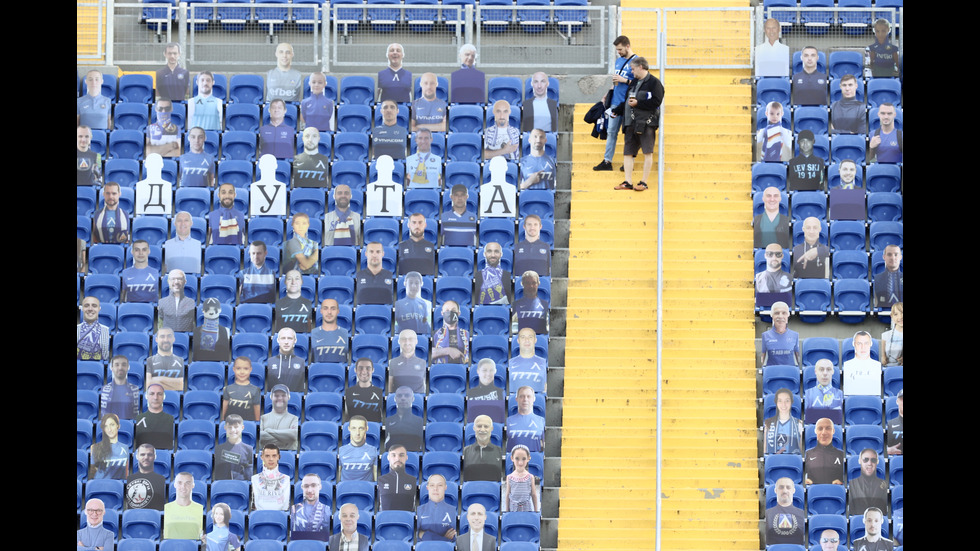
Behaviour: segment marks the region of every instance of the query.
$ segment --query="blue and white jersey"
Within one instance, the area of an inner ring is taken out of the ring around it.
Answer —
[[[340,480],[344,481],[359,480],[374,481],[374,468],[376,464],[378,456],[378,449],[366,444],[357,447],[350,443],[339,448],[338,455],[341,467]]]
[[[515,445],[522,444],[528,447],[531,452],[538,452],[542,451],[543,436],[545,425],[545,419],[540,416],[532,414],[523,415],[521,414],[516,414],[507,418],[507,451],[509,454]]]
[[[318,327],[311,332],[311,347],[313,355],[313,361],[319,363],[345,363],[348,361],[349,339],[349,333],[344,329],[339,327],[331,332]]]
[[[158,296],[159,272],[148,266],[144,268],[139,268],[131,267],[123,270],[122,274],[123,282],[126,292],[126,302],[157,302]]]
[[[523,386],[529,386],[536,392],[546,392],[547,371],[547,360],[539,356],[535,356],[528,358],[517,356],[509,360],[508,369],[509,387],[511,393],[516,393],[517,389]]]
[[[181,176],[180,183],[181,187],[208,187],[214,179],[215,171],[215,162],[213,157],[205,152],[200,153],[186,152],[180,158],[180,172]]]
[[[532,155],[528,155],[523,157],[520,163],[521,177],[522,182],[536,172],[542,172],[542,179],[525,189],[555,190],[556,186],[556,164],[555,159],[547,155],[536,157]]]

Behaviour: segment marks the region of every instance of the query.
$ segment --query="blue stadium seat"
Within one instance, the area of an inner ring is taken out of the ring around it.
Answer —
[[[105,130],[97,129],[92,129],[92,137],[90,146],[91,150],[103,156],[103,159],[106,159],[107,155],[108,133]],[[112,181],[107,178],[106,181]]]
[[[898,455],[896,456],[892,456],[888,458],[889,477],[890,483],[893,488],[899,485],[903,485],[903,471],[904,455]]]
[[[463,430],[459,423],[439,422],[429,422],[426,427],[425,434],[425,448],[427,452],[440,451],[446,451],[458,453],[462,453],[463,443]]]
[[[367,162],[369,154],[369,140],[367,134],[355,133],[340,133],[336,135],[334,142],[334,158],[339,161],[358,161],[362,163]],[[334,179],[334,186],[338,182]]]
[[[482,134],[484,129],[484,111],[482,106],[478,105],[453,105],[449,110],[448,127],[450,132],[456,132],[475,133]]]
[[[126,332],[120,332],[116,333],[113,339],[113,354],[121,354],[125,356],[129,359],[131,365],[142,365],[145,360],[150,354],[150,341],[149,337],[146,333]]]
[[[796,455],[776,455],[774,454],[765,456],[765,484],[770,485],[780,478],[787,477],[799,484],[803,484],[803,460],[802,456]]]
[[[337,444],[337,430],[336,423],[341,420],[343,407],[341,394],[329,392],[310,392],[306,398],[305,409],[306,421],[303,425],[303,434],[309,437],[309,442],[305,438],[301,440],[304,449],[327,451],[335,451]],[[306,427],[306,423],[314,422],[318,423]]]
[[[903,215],[903,198],[899,193],[887,192],[878,192],[876,193],[869,193],[867,196],[868,218],[873,222],[898,222],[902,221]]]
[[[847,535],[847,521],[846,516],[829,514],[816,514],[809,517],[809,541],[818,543],[820,534],[825,530],[830,529],[835,530],[841,538],[841,542],[845,542]]]
[[[325,299],[330,298],[337,300],[338,304],[352,306],[354,298],[354,283],[352,277],[348,275],[324,275],[319,278],[318,285],[317,299],[319,303]],[[337,266],[338,261],[335,259],[331,259],[331,267],[335,269],[340,270]],[[346,247],[336,247],[340,248],[349,249]],[[349,259],[352,264],[354,259]]]
[[[276,247],[281,247],[283,242],[284,229],[283,228],[283,221],[277,217],[261,216],[254,216],[249,218],[248,227],[248,241],[251,242],[258,240],[263,241],[267,246]]]
[[[253,363],[264,363],[269,356],[269,336],[262,333],[239,333],[232,336],[232,357],[245,356],[249,357]]]
[[[438,11],[435,7],[431,9],[411,9],[406,11],[405,16],[409,29],[415,32],[430,32],[438,18]],[[438,0],[406,0],[405,6],[438,6]],[[442,97],[437,90],[437,96],[444,101],[447,99],[448,82],[443,89],[443,93]],[[421,93],[416,91],[415,98],[421,97]],[[446,77],[438,77],[443,81]]]
[[[863,251],[846,250],[844,251],[837,251],[832,257],[833,279],[868,279],[868,257],[867,253]]]
[[[474,256],[472,250],[466,247],[443,247],[439,250],[438,257],[438,268],[440,276],[461,276],[472,278],[474,274]]]
[[[423,481],[427,479],[431,476],[437,474],[443,476],[447,482],[459,484],[460,478],[460,456],[459,452],[451,451],[428,451],[422,455],[422,468],[421,472]],[[460,427],[460,442],[462,439],[462,431]]]
[[[226,371],[224,366],[221,362],[201,361],[191,362],[188,367],[187,380],[189,390],[198,390],[221,391],[226,383]]]
[[[337,468],[337,454],[333,451],[305,451],[298,456],[298,464],[297,475],[300,479],[308,474],[317,474],[324,483],[332,483],[336,480]]]
[[[466,367],[456,364],[436,364],[429,367],[429,379],[430,391],[433,393],[441,393],[460,394],[465,392],[466,386]]]
[[[392,316],[391,305],[385,305],[365,304],[357,306],[355,310],[355,326],[356,334],[373,334],[387,336],[391,336]]]
[[[104,179],[106,182],[113,181],[119,183],[122,188],[128,188],[132,189],[136,182],[140,180],[140,164],[138,160],[132,159],[110,159],[105,161]]]
[[[117,103],[113,110],[113,115],[114,127],[117,129],[126,129],[144,132],[149,122],[149,117],[147,105],[142,103]]]
[[[91,274],[117,275],[125,268],[125,251],[123,245],[111,244],[94,244],[89,247],[88,255],[89,269]]]
[[[763,394],[773,394],[781,388],[788,388],[795,395],[800,394],[800,373],[798,367],[790,365],[768,365],[762,368],[763,374]]]
[[[376,217],[364,221],[364,230],[363,234],[365,243],[376,241],[380,242],[385,247],[395,247],[400,240],[399,231],[400,233],[399,220],[392,218],[380,217]]]
[[[897,396],[898,392],[903,389],[903,366],[890,366],[884,369],[884,390],[885,396],[892,397]]]
[[[867,89],[868,104],[870,109],[876,107],[883,103],[891,103],[897,107],[901,107],[901,98],[902,94],[901,81],[896,78],[872,78],[868,80]]]
[[[522,541],[540,544],[540,525],[541,521],[539,513],[527,512],[510,512],[502,515],[500,527],[500,531],[504,542],[518,541]]]
[[[838,11],[839,21],[845,34],[849,35],[864,34],[868,29],[872,23],[871,12],[871,0],[839,0],[838,5],[839,8],[861,8],[863,7],[870,8],[866,11]],[[858,62],[858,72],[852,73],[858,76],[860,75],[860,70],[863,66],[863,59]],[[853,52],[859,56],[859,53]]]
[[[259,75],[243,74],[235,74],[230,78],[228,94],[229,92],[230,103],[244,103],[258,105],[263,104],[264,90],[264,82],[263,77]]]
[[[447,149],[446,153],[449,161],[458,162],[462,161],[478,163],[482,157],[482,139],[479,134],[471,133],[453,133],[448,136],[447,141]],[[449,175],[448,171],[451,164],[447,166],[447,173],[446,177],[448,186]]]
[[[440,393],[433,393],[428,396],[426,408],[426,416],[429,421],[462,423],[464,418],[464,396],[460,394]]]
[[[559,29],[563,30],[568,35],[581,31],[584,26],[589,20],[588,11],[584,10],[560,9],[554,10],[554,20]],[[587,0],[555,0],[554,4],[556,8],[559,6],[573,6],[584,7],[588,6]],[[555,97],[552,97],[552,88],[549,83],[549,87],[548,98],[557,100],[557,86],[555,86]],[[526,92],[525,98],[529,98]]]
[[[829,31],[834,19],[834,11],[803,11],[801,14],[801,22],[809,34],[825,34]],[[834,0],[801,0],[801,7],[810,8],[823,7],[834,8]]]
[[[117,327],[120,331],[143,332],[152,332],[156,319],[153,305],[148,303],[123,303],[118,306],[116,315]]]
[[[404,199],[405,213],[411,213],[420,212],[427,218],[438,218],[439,214],[439,192],[434,189],[429,189],[415,188],[406,190]]]
[[[881,425],[859,425],[847,426],[845,433],[845,440],[846,446],[845,450],[848,455],[858,455],[863,449],[868,448],[874,449],[881,456],[884,452],[884,434]]]
[[[328,246],[321,249],[321,266],[324,273],[333,276],[340,276],[351,277],[355,274],[357,269],[356,256],[356,249],[344,246]],[[330,279],[329,283],[333,286],[335,281]]]
[[[822,106],[801,106],[794,109],[794,133],[798,133],[804,130],[811,130],[815,135],[828,133],[829,114],[826,107]]]
[[[803,319],[803,321],[816,322],[820,321],[830,312],[831,304],[831,284],[828,280],[820,279],[797,279],[795,286],[795,303],[802,316],[821,318],[821,319]]]
[[[859,161],[865,159],[866,155],[866,149],[865,136],[861,135],[855,135],[839,134],[834,136],[831,142],[831,160],[838,163],[843,160],[850,159]]]
[[[237,160],[254,161],[256,153],[257,139],[255,132],[239,131],[232,130],[222,133],[222,160]]]
[[[457,184],[463,185],[467,187],[471,194],[478,192],[479,186],[481,182],[480,175],[481,171],[479,163],[474,161],[457,161],[446,165],[445,172],[445,187],[451,189],[451,187]]]
[[[109,305],[118,304],[121,287],[121,281],[119,276],[106,274],[91,274],[85,278],[84,293],[85,296],[94,296],[99,299],[104,312]],[[114,322],[111,327],[115,326]]]
[[[897,245],[901,248],[904,248],[903,237],[903,223],[899,221],[895,222],[889,221],[875,221],[870,224],[870,243],[872,251],[884,251],[885,247],[891,245]]]
[[[388,338],[381,335],[375,335],[366,334],[362,335],[355,335],[352,339],[352,357],[370,357],[375,365],[381,363],[386,364],[389,358],[388,347]]]
[[[807,507],[809,514],[841,515],[845,514],[846,504],[846,492],[843,485],[829,484],[815,484],[809,486],[807,492]]]
[[[247,512],[249,508],[249,495],[250,481],[240,480],[215,480],[210,486],[212,503],[225,503],[230,507],[232,511]]]
[[[217,180],[222,183],[230,183],[236,187],[240,192],[248,188],[254,180],[253,171],[253,163],[247,160],[241,159],[227,159],[222,161],[218,164],[217,173]]]
[[[373,512],[375,508],[375,483],[368,481],[341,481],[335,486],[336,494],[336,502],[339,504],[354,503],[362,511],[368,511]]]
[[[480,222],[479,229],[480,243],[485,244],[491,242],[497,242],[504,249],[512,249],[515,243],[514,224],[513,219],[503,218],[483,218]],[[479,254],[482,254],[482,247]]]
[[[307,214],[311,220],[322,221],[324,215],[326,204],[325,190],[316,188],[295,188],[290,193],[290,210],[293,214],[300,213]]]
[[[369,106],[373,104],[375,96],[374,79],[368,76],[347,76],[342,79],[340,84],[341,88],[340,93],[340,105],[353,104]]]
[[[227,317],[227,324],[222,323],[222,325],[229,328],[231,327],[232,313],[231,307],[235,302],[236,298],[237,282],[235,276],[223,274],[209,274],[201,278],[201,289],[200,294],[202,302],[208,298],[217,298],[220,302],[229,305],[222,309],[222,317]]]
[[[308,369],[308,386],[310,393],[321,392],[327,392],[341,394],[345,391],[346,365],[338,363],[312,363]]]
[[[266,510],[255,510],[248,514],[248,531],[251,539],[285,541],[287,533],[287,513],[284,511]]]
[[[763,77],[758,80],[756,84],[757,101],[760,109],[764,111],[765,106],[774,101],[778,102],[784,106],[784,115],[791,102],[791,87],[789,78],[783,77]]]
[[[862,321],[867,315],[870,310],[871,294],[870,283],[864,279],[843,279],[835,282],[834,287],[834,296],[835,310],[840,320],[846,323],[856,323]]]
[[[516,17],[517,21],[525,32],[532,33],[541,33],[552,20],[551,10],[545,9],[539,10],[516,10]],[[551,0],[517,0],[518,7],[531,6],[536,6],[551,7]]]
[[[510,103],[513,112],[514,108],[522,106],[522,96],[523,82],[518,77],[494,77],[489,79],[488,86],[488,105],[492,107],[495,102],[499,100],[504,100]],[[498,2],[491,2],[487,3],[481,2],[481,7],[485,5],[510,5],[514,2],[510,0],[501,0]],[[487,15],[488,10],[484,10],[484,21],[486,21]],[[503,13],[504,10],[492,10],[491,12]],[[511,17],[508,12],[507,18]]]
[[[142,74],[127,74],[121,76],[118,81],[119,102],[130,102],[140,104],[145,104],[152,103],[154,98],[153,79],[152,75]]]
[[[510,325],[510,312],[508,306],[496,305],[477,305],[473,311],[473,319],[474,335],[498,335],[505,336],[509,333]]]
[[[848,74],[852,75],[859,79],[862,79],[863,66],[864,64],[862,54],[856,51],[843,50],[831,52],[828,60],[830,76],[834,79],[839,79]],[[840,12],[842,18],[845,12]]]
[[[178,422],[177,430],[177,442],[178,450],[205,450],[213,453],[215,443],[215,425],[212,421],[204,420],[191,419]]]
[[[120,539],[115,547],[116,551],[156,551],[156,542],[150,539],[140,538],[129,538],[125,539]]]
[[[123,507],[124,485],[125,480],[107,479],[94,479],[88,481],[85,485],[85,500],[96,499],[101,499],[104,503],[107,513],[110,509],[118,511],[121,511]]]
[[[877,163],[867,166],[867,190],[870,192],[899,192],[901,189],[901,166],[894,164]]]
[[[175,212],[186,211],[190,213],[192,217],[200,217],[207,218],[211,209],[212,199],[210,190],[206,188],[188,187],[182,187],[177,189],[175,194],[174,209]]]
[[[229,130],[253,132],[257,132],[261,126],[261,119],[259,105],[248,103],[230,103],[225,108],[225,128]]]
[[[865,226],[864,222],[858,221],[835,221],[830,225],[829,232],[829,243],[833,252],[841,250],[865,250]]]
[[[509,349],[507,337],[498,335],[475,335],[472,340],[471,349],[471,357],[475,360],[486,358],[493,359],[498,365],[507,364],[509,356],[508,351]]]
[[[522,218],[530,214],[536,214],[544,220],[554,221],[554,193],[549,190],[524,190],[519,195],[518,201],[519,205],[519,211]]]
[[[877,396],[853,395],[845,397],[844,404],[844,419],[847,426],[856,425],[876,425],[880,427],[882,424],[882,405],[881,398]]]
[[[453,300],[463,308],[470,308],[472,300],[472,282],[469,278],[461,276],[442,276],[436,282],[435,294],[436,302],[440,305],[448,300]]]
[[[482,504],[488,513],[500,513],[501,483],[490,481],[468,481],[463,483],[462,490],[461,504],[464,511],[473,503],[477,503]]]
[[[142,160],[144,152],[144,133],[138,130],[119,129],[111,131],[109,135],[108,158],[116,158]]]
[[[77,389],[76,416],[79,420],[93,421],[97,419],[99,411],[99,394],[94,390]]]
[[[372,110],[369,104],[345,104],[339,106],[337,110],[337,132],[370,133],[372,126]]]
[[[166,218],[161,216],[140,216],[135,218],[132,223],[133,240],[140,239],[146,240],[151,245],[162,246],[168,237],[169,231],[168,222]]]
[[[182,410],[185,419],[206,419],[216,423],[220,414],[222,401],[220,392],[215,390],[189,390],[184,393],[183,406]]]
[[[210,482],[212,474],[212,461],[213,455],[210,450],[179,450],[174,455],[174,466],[175,472],[188,472],[192,474],[195,480]]]
[[[792,218],[794,221],[802,221],[809,217],[815,217],[822,221],[826,219],[827,213],[827,197],[825,193],[821,191],[797,191],[792,196]]]
[[[99,391],[104,384],[105,374],[105,368],[101,361],[88,361],[78,360],[76,363],[76,390],[90,390]]]
[[[237,245],[210,245],[205,248],[204,259],[205,276],[202,280],[202,285],[207,277],[211,275],[219,276],[223,275],[234,278],[234,274],[238,274],[241,264],[241,259],[242,251]],[[202,287],[202,298],[204,296]]]
[[[376,513],[375,518],[375,532],[376,542],[372,548],[376,550],[384,549],[411,549],[415,531],[415,514],[411,511],[389,510]],[[389,546],[393,542],[410,544],[406,547]]]

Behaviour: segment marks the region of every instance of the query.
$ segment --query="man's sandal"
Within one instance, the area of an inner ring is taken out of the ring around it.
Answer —
[[[632,188],[636,191],[643,191],[648,189],[648,185],[645,182],[641,181]]]
[[[625,181],[620,184],[614,187],[615,190],[630,190],[634,189],[633,185],[628,182]]]

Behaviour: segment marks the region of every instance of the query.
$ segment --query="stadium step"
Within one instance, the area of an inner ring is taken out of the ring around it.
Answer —
[[[759,549],[755,354],[751,275],[753,270],[750,181],[751,141],[747,139],[746,122],[752,112],[748,70],[676,70],[667,72],[663,145],[665,149],[663,276],[663,453],[662,520],[664,549]],[[571,211],[566,326],[561,478],[558,549],[651,549],[654,541],[656,447],[656,258],[657,248],[656,189],[642,194],[612,191],[623,173],[592,171],[606,145],[590,136],[591,128],[580,121],[589,105],[578,105],[574,117]],[[649,30],[632,33],[643,17],[623,21],[623,32],[639,45],[656,43]],[[641,171],[642,157],[635,163],[634,177]],[[617,154],[614,168],[623,163]]]

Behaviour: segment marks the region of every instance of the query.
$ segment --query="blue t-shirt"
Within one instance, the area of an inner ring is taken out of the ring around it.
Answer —
[[[347,444],[341,447],[338,452],[341,467],[340,480],[344,481],[359,480],[373,481],[374,477],[374,473],[373,468],[375,467],[378,455],[378,449],[365,443],[361,446],[355,446],[351,444]]]
[[[392,391],[402,386],[408,386],[414,393],[425,394],[425,381],[427,370],[426,362],[418,357],[413,356],[407,359],[402,356],[398,356],[390,361],[389,366],[389,374],[392,378],[394,383],[390,391]]]
[[[77,98],[77,114],[80,118],[79,125],[83,126],[87,126],[93,129],[108,129],[108,123],[109,113],[112,103],[110,99],[101,95],[93,97],[87,94],[84,96]]]
[[[540,276],[550,276],[551,254],[551,249],[547,242],[540,239],[532,243],[526,240],[520,241],[514,251],[513,273],[519,278],[525,271],[531,270],[534,271]]]
[[[398,103],[405,103],[411,101],[412,73],[403,67],[397,71],[393,71],[389,66],[378,72],[378,86],[381,92],[379,103],[385,100],[392,100]]]
[[[545,425],[545,419],[532,413],[526,415],[516,414],[507,418],[507,452],[510,453],[515,445],[521,444],[526,445],[531,452],[538,452],[542,451],[543,436]]]
[[[886,133],[883,131],[872,133],[869,137],[869,139],[877,133],[880,137],[881,141],[877,149],[876,154],[877,161],[881,163],[901,163],[903,159],[902,147],[899,143],[898,136],[898,128],[893,128],[892,132]]]
[[[123,284],[126,290],[126,302],[157,302],[158,298],[158,294],[159,272],[151,267],[148,266],[144,268],[140,268],[130,267],[122,271]]]
[[[441,223],[444,246],[465,246],[472,247],[477,245],[477,218],[476,214],[468,210],[461,214],[457,214],[454,210],[450,209],[442,214]]]
[[[634,78],[632,67],[629,62],[635,55],[628,57],[617,57],[615,64],[615,73],[630,80]],[[629,83],[619,83],[614,86],[612,99],[610,107],[614,107],[622,103],[626,100],[626,95],[629,87]]]
[[[390,126],[382,125],[375,128],[372,133],[372,139],[374,147],[374,153],[373,158],[376,159],[383,155],[388,155],[395,160],[405,159],[406,153],[407,129],[396,125]]]
[[[536,157],[532,155],[527,155],[522,158],[520,164],[522,182],[535,172],[544,171],[541,180],[531,185],[528,189],[539,189],[554,190],[556,187],[556,164],[554,159],[547,155]]]
[[[250,262],[242,272],[242,286],[240,303],[271,303],[275,301],[276,287],[276,279],[274,274],[267,264],[263,263],[262,267],[257,268]]]
[[[311,333],[311,340],[314,362],[321,363],[346,363],[348,358],[349,338],[348,332],[344,329],[339,327],[331,331],[327,331],[318,326]]]
[[[762,351],[766,356],[766,365],[796,365],[796,354],[799,354],[799,336],[798,332],[788,329],[781,335],[776,332],[774,328],[763,333],[762,338]]]
[[[269,124],[263,126],[259,129],[260,145],[260,149],[257,156],[268,154],[272,155],[278,159],[293,159],[295,152],[295,129],[283,123],[277,126]]]
[[[418,507],[417,511],[418,523],[418,529],[424,532],[419,541],[454,541],[450,539],[447,539],[444,535],[448,530],[456,528],[456,507],[450,505],[445,500],[438,502],[430,501]]]
[[[193,118],[187,126],[187,128],[200,127],[205,130],[221,131],[221,124],[222,100],[213,95],[205,96],[198,95],[190,100],[193,105]]]
[[[205,152],[200,153],[186,152],[180,158],[180,170],[181,178],[180,183],[181,187],[208,187],[210,182],[214,181],[215,169],[215,162],[213,157]]]
[[[525,296],[513,303],[513,312],[517,316],[518,326],[518,330],[525,328],[532,328],[538,334],[547,334],[547,324],[549,312],[549,302],[536,296],[533,297]]]
[[[431,316],[432,306],[431,302],[420,297],[413,298],[407,298],[399,300],[395,304],[395,334],[400,334],[400,332],[406,329],[410,329],[414,331],[418,334],[432,334],[431,321]]]
[[[447,106],[446,102],[438,98],[429,101],[424,98],[419,98],[413,102],[413,117],[417,124],[437,124],[441,123],[446,119],[447,111]]]
[[[322,132],[326,131],[330,131],[331,120],[334,112],[334,102],[322,93],[318,95],[312,95],[301,102],[301,110],[304,122],[307,127],[313,127]]]
[[[517,389],[523,386],[529,386],[536,392],[546,392],[547,364],[547,359],[537,356],[529,358],[518,356],[509,360],[508,368],[509,386],[511,393],[516,393]]]

